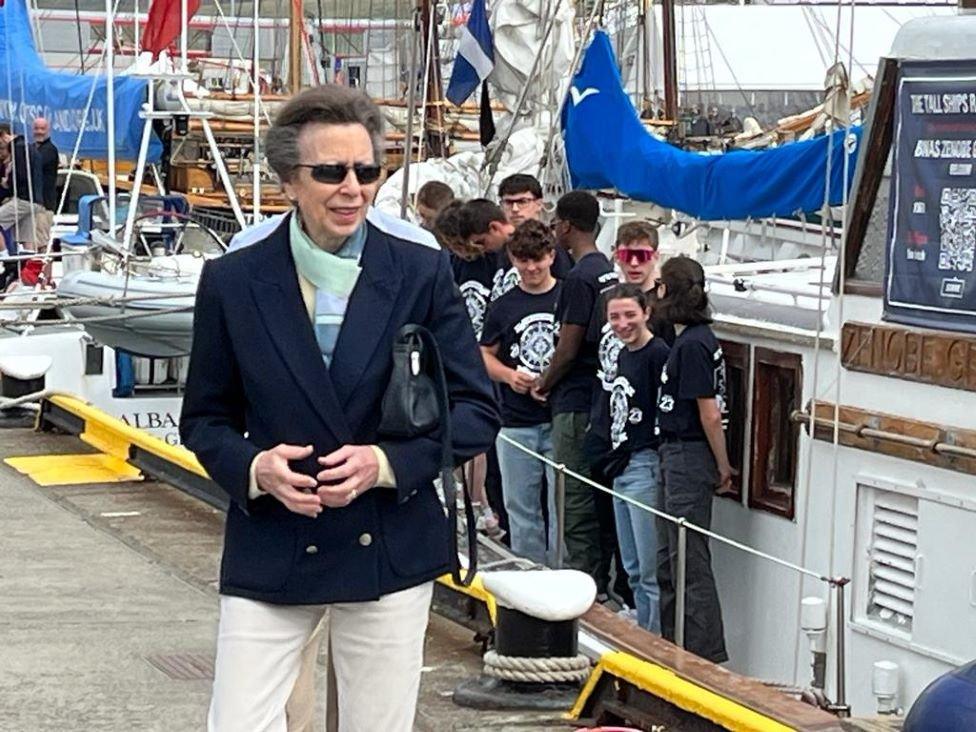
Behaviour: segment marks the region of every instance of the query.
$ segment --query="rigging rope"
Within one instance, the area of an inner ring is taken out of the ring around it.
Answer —
[[[817,421],[816,409],[819,393],[819,364],[824,315],[824,310],[818,307],[818,320],[814,343],[813,392],[810,402],[804,493],[803,515],[807,521],[810,515],[810,508],[813,459]],[[834,573],[835,554],[833,545],[836,531],[836,502],[839,465],[839,411],[840,397],[841,355],[838,350],[835,377],[836,386],[834,410],[833,458],[831,488],[829,528],[828,572]],[[840,250],[835,269],[839,273],[838,308],[837,325],[843,324],[843,292],[847,229],[846,212],[848,201],[848,173],[850,158],[847,148],[850,131],[850,112],[844,121],[844,133],[842,143],[845,147],[844,164]],[[831,128],[834,121],[827,120],[829,139],[827,151],[823,216],[821,223],[822,239],[822,262],[826,259],[828,223],[833,229],[833,220],[829,202],[833,136]],[[840,51],[841,15],[843,0],[838,0],[834,50],[834,64],[838,63]],[[809,525],[805,524],[800,537],[800,562],[806,562],[808,546]],[[798,603],[796,615],[796,637],[794,647],[799,649],[804,641],[800,627],[802,608]],[[848,62],[848,70],[853,59],[853,12],[854,0],[851,1],[850,36]],[[799,651],[794,657],[794,678],[799,674]],[[852,92],[849,82],[846,91],[849,111]],[[821,267],[820,274],[821,293],[824,285],[825,268]],[[832,384],[822,391],[827,393]]]
[[[705,17],[704,23],[708,35],[710,35],[722,59],[732,76],[734,84],[741,95],[749,111],[749,115],[755,117],[756,113],[750,97],[746,93],[739,81],[737,76],[734,71],[720,44],[716,35]]]
[[[85,72],[85,51],[83,45],[81,26],[80,7],[79,0],[74,0],[74,5],[76,24],[77,36],[79,55],[79,75],[83,75]]]

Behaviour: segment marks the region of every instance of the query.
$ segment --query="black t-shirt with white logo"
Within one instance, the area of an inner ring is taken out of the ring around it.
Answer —
[[[495,274],[491,294],[491,301],[496,300],[522,282],[518,270],[512,265],[506,249],[495,253],[497,260],[498,269]],[[572,268],[573,262],[567,251],[557,247],[553,264],[551,268],[551,274],[557,279],[564,280]]]
[[[497,357],[504,365],[526,373],[538,375],[549,366],[554,350],[556,328],[554,312],[562,284],[558,282],[547,293],[531,294],[517,286],[489,305],[480,344],[487,346],[498,345]],[[532,426],[549,422],[551,418],[549,407],[535,399],[529,394],[519,394],[503,383],[502,388],[502,420],[505,427]]]
[[[624,345],[615,334],[606,319],[606,290],[603,291],[597,306],[597,315],[594,319],[589,335],[597,338],[598,348],[598,377],[601,387],[594,394],[590,418],[590,431],[596,433],[605,444],[609,441],[609,412],[610,406],[609,393],[617,373],[617,359]],[[652,333],[669,347],[674,343],[674,327],[654,311],[652,306],[652,315],[649,322],[649,327]],[[656,297],[652,291],[646,293],[651,302],[656,302]]]
[[[610,441],[611,449],[632,452],[657,447],[659,441],[657,425],[657,405],[661,376],[670,350],[663,339],[655,337],[639,350],[631,351],[625,347],[620,351],[616,373],[609,392]]]
[[[498,260],[494,253],[489,253],[468,261],[451,253],[451,262],[454,279],[459,288],[475,333],[475,337],[480,339],[487,307],[498,266]]]
[[[580,350],[565,376],[553,388],[551,398],[553,413],[581,412],[590,413],[595,389],[597,385],[598,351],[598,329],[593,324],[593,319],[599,317],[597,306],[600,293],[617,282],[617,276],[605,255],[600,252],[591,252],[580,259],[566,277],[556,309],[556,318],[561,327],[568,324],[583,327],[585,335]]]
[[[699,398],[716,397],[723,417],[723,425],[727,419],[726,376],[724,357],[719,343],[708,325],[702,324],[687,327],[678,335],[668,357],[661,379],[660,398],[658,404],[658,418],[661,437],[688,440],[705,440],[706,436],[701,423],[697,402]]]

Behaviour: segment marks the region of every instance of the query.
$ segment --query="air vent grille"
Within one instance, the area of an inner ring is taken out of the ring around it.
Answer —
[[[872,519],[871,542],[868,550],[869,562],[869,588],[867,613],[869,617],[905,632],[911,631],[914,614],[918,519],[918,501],[914,497],[888,492],[878,492],[875,497]]]

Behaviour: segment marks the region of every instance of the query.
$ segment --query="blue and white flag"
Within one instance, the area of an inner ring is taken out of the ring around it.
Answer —
[[[485,0],[474,0],[467,23],[461,30],[458,50],[446,96],[453,104],[460,105],[477,89],[478,85],[487,79],[494,67],[493,41],[486,13]]]

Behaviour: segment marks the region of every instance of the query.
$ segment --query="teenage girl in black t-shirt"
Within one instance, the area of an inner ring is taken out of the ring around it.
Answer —
[[[657,506],[660,487],[660,474],[656,428],[657,399],[661,375],[669,350],[663,339],[654,336],[649,328],[650,306],[647,296],[637,284],[620,284],[611,289],[605,296],[607,321],[622,344],[608,392],[610,445],[626,465],[613,482],[615,494],[613,501],[616,527],[621,559],[634,597],[638,624],[645,629],[660,634],[659,593],[656,578],[656,558],[659,542],[654,514],[624,499],[630,499],[646,506]]]
[[[659,505],[663,511],[706,529],[710,527],[712,498],[716,489],[729,487],[732,472],[726,452],[723,422],[725,407],[725,366],[722,351],[712,331],[703,269],[697,261],[684,256],[671,258],[663,265],[657,288],[662,315],[675,326],[676,336],[662,375],[658,411],[661,444],[659,449],[664,487]],[[718,664],[727,660],[720,604],[713,576],[707,538],[695,531],[687,532],[684,648]],[[675,624],[675,589],[673,583],[677,562],[677,525],[658,519],[660,541],[657,576],[659,586],[662,635],[673,641]]]

